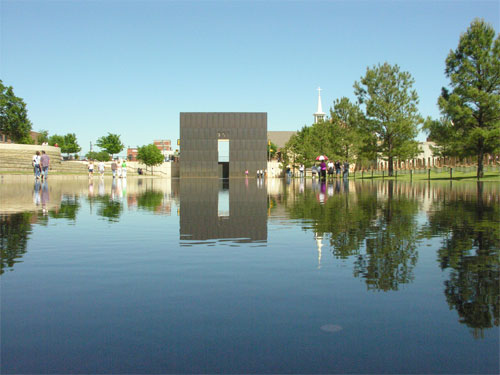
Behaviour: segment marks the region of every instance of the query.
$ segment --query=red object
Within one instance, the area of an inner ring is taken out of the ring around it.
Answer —
[[[317,162],[319,160],[329,160],[327,156],[323,155],[320,155],[316,157]]]

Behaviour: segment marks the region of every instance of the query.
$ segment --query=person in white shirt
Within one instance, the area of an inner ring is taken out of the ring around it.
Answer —
[[[34,175],[37,180],[38,178],[39,180],[41,171],[40,162],[40,152],[36,150],[36,154],[32,156],[32,165],[34,169]]]
[[[105,166],[104,162],[102,161],[100,161],[98,165],[98,169],[101,177],[103,177],[104,176]]]

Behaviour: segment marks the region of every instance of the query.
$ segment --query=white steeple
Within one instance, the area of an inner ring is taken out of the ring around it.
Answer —
[[[317,112],[313,114],[314,118],[314,123],[316,123],[324,121],[325,117],[325,114],[322,109],[321,96],[320,92],[321,92],[322,88],[318,87],[318,103]]]

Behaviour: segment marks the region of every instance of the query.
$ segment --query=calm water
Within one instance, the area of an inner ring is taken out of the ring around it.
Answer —
[[[111,179],[56,178],[38,185],[29,177],[0,177],[1,317],[1,373],[499,373],[500,190],[498,184],[369,182],[351,181],[323,185],[310,181],[247,181],[132,179],[112,183]]]

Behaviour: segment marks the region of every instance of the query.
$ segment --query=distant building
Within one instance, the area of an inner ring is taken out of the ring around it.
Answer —
[[[171,140],[155,140],[153,143],[162,153],[164,157],[164,160],[169,160],[174,153],[172,150],[171,145]]]
[[[0,132],[0,143],[16,143],[9,138],[5,135]],[[38,143],[38,137],[39,137],[41,133],[30,131],[30,136],[36,146]]]
[[[127,151],[127,160],[132,161],[137,161],[138,148],[128,148]]]
[[[172,158],[174,153],[172,150],[171,145],[171,140],[154,140],[153,143],[162,153],[164,157],[165,160],[168,160]],[[130,146],[127,150],[127,159],[130,161],[137,161],[138,148],[130,148]]]

